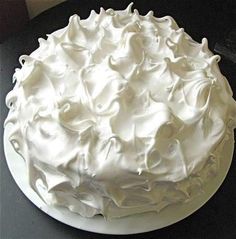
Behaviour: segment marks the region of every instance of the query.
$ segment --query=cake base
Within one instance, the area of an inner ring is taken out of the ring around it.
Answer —
[[[46,205],[30,187],[27,181],[26,167],[23,159],[20,155],[16,153],[8,140],[8,136],[10,131],[11,125],[7,125],[4,132],[4,149],[7,163],[10,171],[15,181],[21,190],[30,201],[48,215],[61,222],[76,228],[97,233],[112,234],[130,234],[146,232],[162,228],[175,223],[187,217],[204,205],[216,192],[224,180],[226,176],[232,161],[234,141],[233,132],[223,148],[225,155],[224,161],[220,165],[220,170],[217,176],[208,184],[204,188],[204,193],[187,203],[168,206],[159,213],[144,213],[107,221],[102,216],[98,215],[92,218],[84,218],[77,214],[73,213],[67,209],[62,207],[54,207]]]

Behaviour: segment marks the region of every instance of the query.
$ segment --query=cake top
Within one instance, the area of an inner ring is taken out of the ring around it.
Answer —
[[[235,123],[236,105],[227,81],[218,68],[220,57],[210,52],[205,37],[200,44],[193,40],[170,16],[155,18],[152,11],[142,17],[137,10],[131,11],[132,3],[124,11],[118,11],[101,9],[99,15],[92,10],[89,18],[82,20],[76,15],[70,17],[68,26],[49,35],[47,40],[39,39],[39,48],[29,55],[20,56],[22,68],[15,71],[14,78],[16,85],[6,99],[10,112],[6,122],[14,122],[14,130],[10,138],[15,148],[29,162],[29,175],[32,186],[37,190],[36,183],[39,174],[44,174],[41,178],[49,191],[64,188],[66,183],[75,188],[94,180],[94,188],[98,183],[117,205],[129,206],[130,202],[124,198],[124,190],[142,187],[150,191],[155,182],[166,182],[177,183],[199,173],[216,156],[215,149],[225,136],[228,126],[232,128]],[[93,191],[94,199],[83,200],[95,208],[102,203]],[[132,204],[145,199],[132,195]],[[178,190],[186,191],[184,186],[177,185]],[[119,189],[114,190],[114,183]]]

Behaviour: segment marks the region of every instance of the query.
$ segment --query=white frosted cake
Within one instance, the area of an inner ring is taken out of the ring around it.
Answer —
[[[131,11],[131,3],[125,11],[101,10],[99,14],[92,11],[88,19],[82,20],[76,15],[71,16],[68,26],[48,35],[47,40],[39,38],[39,48],[28,56],[24,55],[20,57],[21,69],[17,69],[13,77],[15,84],[14,89],[7,95],[6,103],[10,110],[5,123],[12,125],[9,139],[15,149],[25,161],[29,184],[46,204],[62,206],[85,217],[91,217],[99,213],[108,218],[120,217],[145,212],[154,211],[158,212],[168,205],[187,202],[204,191],[204,187],[217,173],[224,160],[222,148],[235,127],[236,107],[229,84],[218,68],[220,57],[210,52],[205,37],[200,44],[195,41],[169,16],[158,18],[154,17],[152,10],[145,16],[140,16],[137,10]]]

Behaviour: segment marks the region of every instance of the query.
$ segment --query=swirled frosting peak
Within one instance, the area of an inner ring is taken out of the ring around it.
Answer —
[[[137,10],[131,11],[132,4],[122,11],[107,10],[101,9],[99,15],[93,11],[87,19],[83,20],[76,14],[70,17],[68,26],[48,35],[47,40],[39,38],[39,48],[28,56],[24,55],[20,57],[21,69],[17,69],[14,75],[15,87],[7,96],[6,103],[10,109],[6,124],[12,123],[11,134],[9,138],[14,148],[25,160],[30,185],[46,203],[63,206],[86,217],[102,214],[107,217],[119,217],[149,211],[158,211],[170,204],[189,201],[195,194],[201,191],[202,185],[217,173],[220,161],[221,148],[226,139],[227,132],[231,133],[235,125],[236,105],[227,81],[218,68],[220,57],[210,52],[205,37],[200,44],[195,42],[170,16],[155,18],[152,11],[142,17]]]

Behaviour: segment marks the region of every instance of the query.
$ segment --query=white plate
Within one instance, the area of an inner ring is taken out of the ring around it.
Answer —
[[[8,140],[10,125],[6,127],[4,134],[4,146],[7,163],[10,171],[14,179],[21,190],[26,196],[32,202],[39,208],[50,216],[66,224],[76,228],[88,231],[107,234],[131,234],[151,231],[162,228],[177,222],[185,218],[204,205],[217,190],[225,178],[230,166],[232,160],[234,141],[233,134],[228,142],[231,142],[225,144],[224,152],[228,152],[224,159],[224,163],[221,163],[220,171],[217,177],[212,180],[210,184],[206,185],[205,189],[205,193],[188,203],[169,206],[158,214],[156,213],[146,213],[107,221],[101,216],[96,216],[92,218],[84,218],[77,214],[71,212],[67,209],[60,207],[55,207],[47,206],[28,185],[27,181],[25,164],[21,156],[16,153]]]

